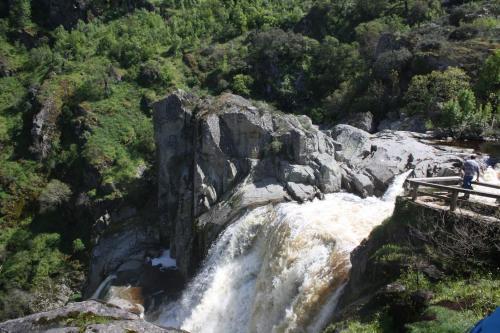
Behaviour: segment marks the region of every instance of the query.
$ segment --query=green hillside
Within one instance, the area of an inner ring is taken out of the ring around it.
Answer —
[[[140,1],[90,0],[83,9],[78,1],[1,0],[0,5],[0,229],[0,321],[43,309],[45,302],[55,302],[53,291],[65,286],[73,299],[79,299],[92,240],[93,211],[130,201],[140,205],[155,195],[155,149],[150,103],[176,89],[183,89],[201,95],[214,95],[228,91],[254,99],[267,101],[285,112],[309,115],[317,123],[328,125],[367,111],[373,114],[376,122],[407,117],[424,119],[426,127],[454,137],[494,136],[498,134],[497,122],[500,94],[500,8],[495,1],[381,0],[330,0],[310,1],[288,0],[146,0]]]

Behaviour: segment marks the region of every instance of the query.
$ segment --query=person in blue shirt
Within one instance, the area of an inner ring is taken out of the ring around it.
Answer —
[[[462,167],[463,175],[463,183],[462,187],[465,189],[468,189],[473,190],[472,183],[475,175],[477,175],[477,177],[476,181],[479,181],[480,173],[480,168],[479,164],[476,160],[476,155],[471,155],[470,158],[465,161],[464,162]],[[464,196],[464,199],[468,199],[470,195],[466,193]]]
[[[500,307],[497,307],[495,311],[491,314],[482,320],[477,323],[475,327],[470,330],[469,333],[496,333],[500,332]]]

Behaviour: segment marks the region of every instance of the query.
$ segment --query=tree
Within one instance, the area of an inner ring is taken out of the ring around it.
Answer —
[[[251,88],[253,84],[254,81],[252,77],[248,75],[240,74],[238,74],[233,77],[232,89],[233,87],[234,92],[241,95],[248,96],[251,94]]]
[[[500,50],[496,50],[493,54],[488,57],[485,62],[480,71],[479,78],[476,88],[478,94],[482,97],[487,97],[491,94],[496,94],[497,96],[500,92]]]
[[[478,105],[473,91],[469,89],[465,89],[460,92],[457,97],[450,100],[444,104],[443,111],[440,117],[438,125],[451,131],[456,137],[467,136],[479,136],[487,126],[492,114],[492,109],[490,104],[483,105]]]
[[[318,42],[312,39],[290,32],[286,32],[280,29],[272,29],[267,31],[251,34],[247,40],[249,52],[248,62],[250,70],[250,75],[254,78],[255,82],[254,87],[256,92],[265,98],[278,101],[280,105],[283,109],[288,109],[295,108],[309,98],[310,91],[306,89],[307,80],[311,72],[311,68],[314,54],[318,46]]]
[[[69,186],[59,180],[53,179],[47,185],[40,195],[39,200],[38,198],[41,213],[49,212],[54,210],[58,208],[62,204],[66,202],[71,198],[72,192]]]
[[[410,29],[406,24],[405,26],[403,19],[395,14],[390,16],[387,16],[359,24],[355,29],[356,35],[356,40],[360,46],[360,52],[367,58],[372,59],[375,55],[380,36],[384,33],[388,32],[392,33],[397,32],[404,32]]]
[[[349,44],[339,42],[335,37],[327,36],[316,50],[314,54],[311,77],[309,82],[310,90],[314,92],[316,97],[321,98],[337,89],[342,82],[352,79],[362,72],[364,63],[359,53],[359,49],[356,43]]]
[[[441,2],[436,0],[416,0],[411,6],[408,13],[407,20],[410,25],[419,24],[425,21],[430,20],[438,16],[442,13]]]
[[[10,5],[9,16],[11,25],[16,28],[21,29],[25,28],[31,24],[31,0],[11,0]]]
[[[462,69],[451,67],[444,71],[434,71],[426,75],[417,75],[413,77],[404,98],[407,103],[405,109],[409,114],[423,114],[431,117],[435,117],[439,115],[445,102],[458,97],[459,93],[470,88],[470,78]]]

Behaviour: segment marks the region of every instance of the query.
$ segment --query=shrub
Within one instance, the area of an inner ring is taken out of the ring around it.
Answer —
[[[76,238],[78,239],[73,240],[72,244],[73,252],[76,253],[83,252],[86,248],[83,242],[80,238]]]
[[[341,42],[333,37],[327,36],[323,41],[319,47],[315,48],[311,62],[311,71],[308,88],[312,91],[317,98],[322,98],[333,91],[343,82],[351,79],[355,77],[364,70],[364,63],[359,53],[358,46],[356,43],[349,44]]]
[[[437,0],[415,0],[409,9],[407,20],[411,25],[418,24],[425,21],[430,20],[439,16],[442,12],[441,5],[441,1]]]
[[[242,74],[238,74],[233,77],[232,89],[233,89],[235,93],[245,96],[249,96],[251,93],[251,89],[254,82],[253,78],[251,76]]]
[[[23,230],[23,238],[13,237],[9,240],[8,249],[12,252],[15,245],[16,252],[12,253],[4,262],[3,268],[0,272],[0,283],[9,288],[20,288],[24,289],[39,288],[43,288],[43,282],[47,279],[56,274],[61,273],[64,266],[65,257],[58,249],[60,241],[60,235],[56,233],[47,233],[35,235]],[[30,235],[27,240],[25,235]]]
[[[407,48],[403,48],[398,50],[387,51],[379,55],[375,63],[373,68],[374,74],[378,78],[386,80],[390,79],[391,75],[394,71],[399,73],[408,65],[412,58],[412,54]]]
[[[140,65],[140,68],[138,78],[139,83],[144,86],[147,87],[157,84],[167,84],[171,79],[168,72],[163,70],[162,66],[158,61],[154,60],[150,60]]]
[[[277,29],[273,29],[268,31],[256,33],[250,36],[247,41],[250,52],[248,62],[251,69],[251,74],[255,81],[255,86],[256,92],[266,98],[276,100],[284,108],[294,108],[302,102],[307,99],[306,80],[310,73],[311,68],[312,56],[318,44],[318,42],[298,34]]]
[[[57,209],[60,205],[68,201],[72,194],[70,187],[66,184],[58,180],[54,179],[49,182],[45,188],[41,193],[38,200],[39,204],[40,212],[43,213],[53,211]]]
[[[500,88],[500,50],[496,50],[494,53],[487,58],[481,69],[476,87],[476,90],[481,97],[488,97],[491,92],[498,95],[498,91]]]
[[[39,47],[35,48],[30,51],[28,63],[28,67],[33,70],[40,68],[47,71],[55,67],[60,67],[64,61],[60,54],[52,51],[48,45],[43,45]]]
[[[404,97],[407,104],[405,110],[412,114],[424,114],[433,117],[439,114],[444,103],[458,96],[460,92],[470,88],[469,77],[464,71],[458,68],[451,67],[444,71],[434,71],[426,75],[417,75],[412,78],[408,89]]]
[[[367,57],[371,58],[375,56],[376,48],[380,37],[382,33],[393,32],[403,32],[408,30],[409,28],[404,22],[402,18],[395,15],[384,17],[360,24],[355,29],[356,35],[356,39],[359,43],[361,52]]]
[[[455,136],[459,137],[465,134],[475,136],[479,136],[483,130],[487,128],[488,123],[492,115],[492,108],[489,103],[484,106],[476,104],[476,99],[473,92],[470,90],[464,90],[459,93],[458,98],[454,98],[444,104],[443,111],[441,115],[439,125],[449,129],[453,132]]]
[[[110,80],[105,73],[96,73],[96,76],[89,76],[78,89],[75,95],[76,99],[83,101],[98,101],[103,99],[111,94]]]
[[[9,2],[10,9],[9,7],[9,16],[12,27],[13,26],[20,29],[25,28],[31,24],[31,0],[13,0]]]

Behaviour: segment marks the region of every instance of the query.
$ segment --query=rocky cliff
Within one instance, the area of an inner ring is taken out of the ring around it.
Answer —
[[[163,239],[170,244],[171,252],[177,259],[178,267],[185,276],[191,275],[209,247],[221,230],[248,209],[256,206],[288,200],[296,200],[300,202],[344,189],[365,196],[382,194],[395,175],[413,168],[417,176],[453,174],[461,159],[453,152],[438,149],[422,143],[410,133],[385,131],[374,135],[348,125],[339,125],[330,130],[320,130],[307,116],[296,116],[279,112],[264,104],[254,103],[236,95],[224,94],[217,98],[199,98],[179,91],[154,104],[154,119],[159,171],[158,180],[159,188],[158,201]]]

